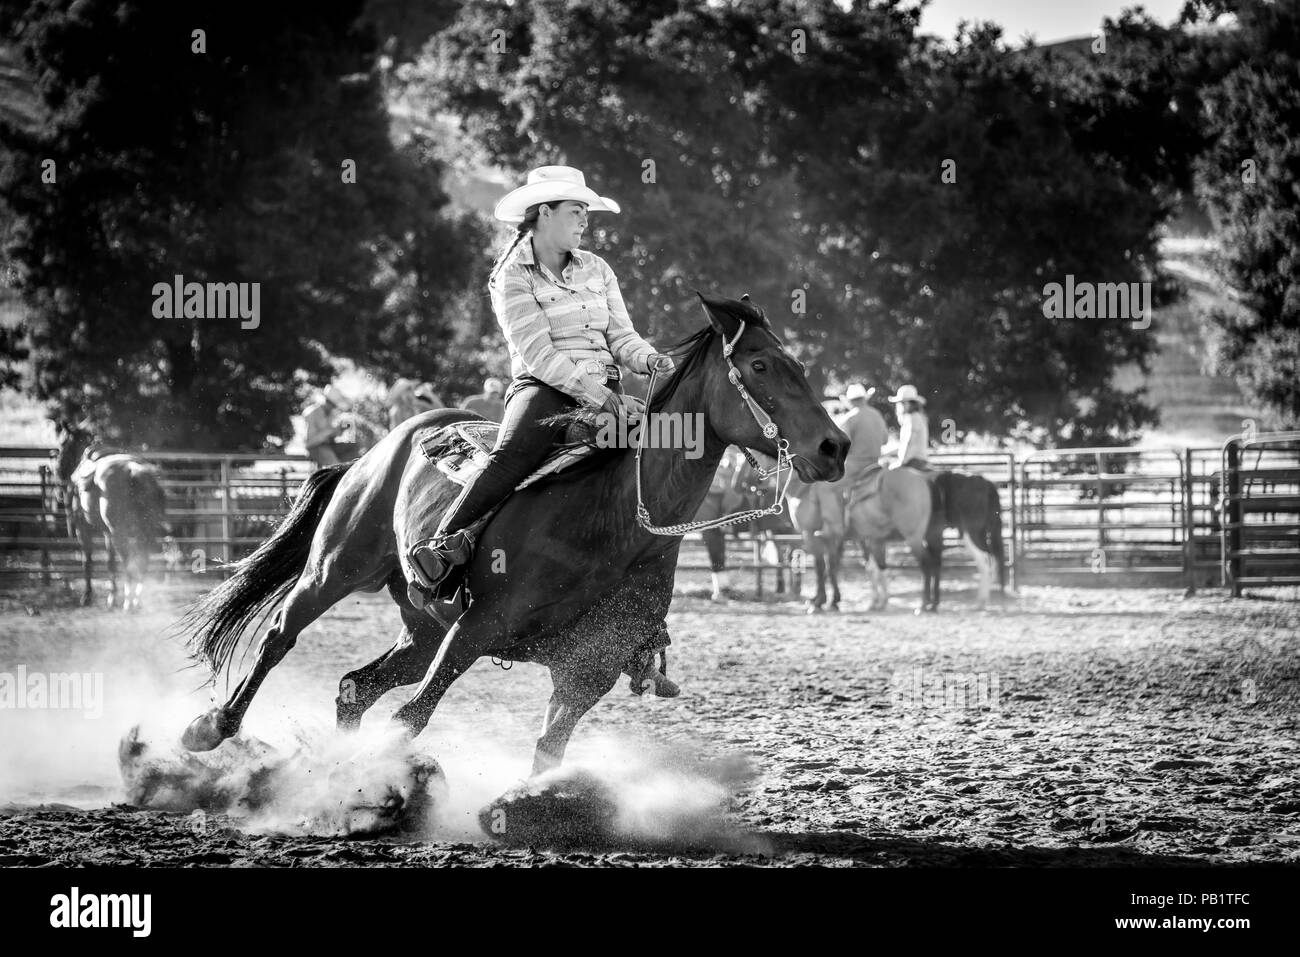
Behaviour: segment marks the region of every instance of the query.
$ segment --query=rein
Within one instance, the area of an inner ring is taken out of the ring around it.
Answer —
[[[648,402],[645,416],[647,420],[640,432],[635,461],[637,501],[636,515],[638,524],[653,535],[678,536],[691,532],[739,524],[782,513],[786,492],[794,473],[787,439],[780,437],[778,427],[771,417],[753,398],[745,387],[740,374],[731,357],[735,346],[745,331],[745,325],[742,321],[735,336],[729,341],[723,336],[723,356],[728,368],[728,379],[738,391],[766,438],[775,440],[778,452],[776,463],[771,470],[763,468],[747,447],[740,450],[762,480],[773,476],[775,500],[772,505],[763,508],[749,509],[708,520],[686,522],[663,526],[653,524],[643,499],[641,459],[646,440],[650,412]],[[652,367],[647,393],[653,399],[657,370]],[[785,474],[784,483],[781,478],[783,470]]]

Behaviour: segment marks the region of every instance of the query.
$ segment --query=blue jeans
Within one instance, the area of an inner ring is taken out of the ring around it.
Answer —
[[[550,451],[563,436],[561,429],[539,425],[539,420],[576,407],[578,401],[532,376],[520,376],[513,381],[506,394],[504,416],[487,465],[464,489],[441,522],[440,535],[449,535],[468,527],[505,499],[521,481],[542,465]],[[619,382],[611,379],[605,383],[611,390],[620,391]]]

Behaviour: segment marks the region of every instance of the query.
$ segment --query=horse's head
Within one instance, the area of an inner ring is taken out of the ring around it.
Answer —
[[[59,479],[64,482],[69,481],[80,462],[86,450],[92,444],[92,434],[84,425],[60,420],[56,424],[59,440],[56,468]]]
[[[804,481],[833,481],[842,477],[850,440],[833,422],[808,384],[802,365],[787,350],[773,331],[763,311],[750,302],[747,296],[737,300],[709,297],[698,293],[712,328],[721,338],[710,346],[705,360],[710,366],[704,399],[709,426],[723,441],[774,455],[778,452],[777,439],[765,434],[759,416],[740,395],[725,357],[726,344],[732,344],[730,359],[748,395],[778,428],[778,438],[785,439],[797,474]]]

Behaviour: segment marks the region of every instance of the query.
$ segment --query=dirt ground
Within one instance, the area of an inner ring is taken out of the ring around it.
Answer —
[[[0,865],[131,863],[154,865],[624,865],[1113,866],[1300,862],[1299,605],[1294,595],[1240,599],[1148,589],[1028,588],[981,613],[960,580],[951,581],[942,613],[917,617],[905,574],[891,610],[870,614],[863,589],[848,586],[844,612],[808,617],[797,604],[738,600],[716,605],[688,586],[672,605],[670,671],[685,689],[678,700],[638,699],[621,684],[580,724],[570,751],[571,765],[605,775],[642,822],[624,835],[586,846],[504,843],[481,830],[477,811],[525,776],[549,684],[544,670],[524,663],[506,672],[484,660],[456,684],[415,746],[441,763],[451,791],[436,820],[416,832],[367,840],[320,835],[229,815],[146,810],[127,806],[117,766],[116,740],[138,720],[171,727],[151,740],[164,751],[178,726],[206,705],[201,672],[185,669],[179,643],[164,636],[187,597],[179,588],[157,593],[141,616],[75,607],[57,592],[0,598],[0,670],[102,672],[104,712],[97,719],[65,710],[0,710]],[[386,649],[397,629],[396,612],[382,596],[354,596],[307,631],[261,692],[244,729],[282,748],[327,739],[339,676]],[[406,692],[399,688],[374,708],[366,727],[380,728]]]

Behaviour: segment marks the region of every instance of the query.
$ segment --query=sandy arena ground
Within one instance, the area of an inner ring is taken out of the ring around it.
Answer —
[[[180,646],[163,636],[187,597],[180,588],[156,591],[143,615],[77,608],[60,592],[30,592],[0,600],[0,671],[103,673],[103,714],[96,719],[70,710],[0,710],[0,865],[111,863],[222,865],[513,865],[571,863],[614,865],[1150,865],[1300,861],[1299,601],[1264,598],[1232,601],[1215,592],[1184,599],[1177,591],[1030,587],[986,613],[972,610],[973,593],[950,579],[942,614],[915,617],[912,577],[902,572],[892,609],[868,614],[861,586],[846,588],[847,611],[810,618],[794,603],[737,601],[715,605],[689,589],[673,603],[670,672],[685,688],[678,700],[638,700],[621,683],[577,728],[569,762],[609,781],[627,821],[626,839],[560,848],[503,845],[478,828],[478,810],[526,775],[549,680],[538,666],[517,665],[507,673],[484,660],[453,688],[416,747],[443,763],[451,794],[413,833],[363,840],[314,835],[289,794],[282,814],[254,821],[219,813],[163,812],[126,806],[115,750],[122,733],[142,719],[159,754],[207,700],[200,671],[185,671]],[[283,749],[329,750],[335,690],[341,674],[385,650],[397,628],[396,612],[382,595],[349,597],[309,630],[263,689],[244,730]],[[380,729],[407,692],[398,688],[373,709],[366,726]]]

